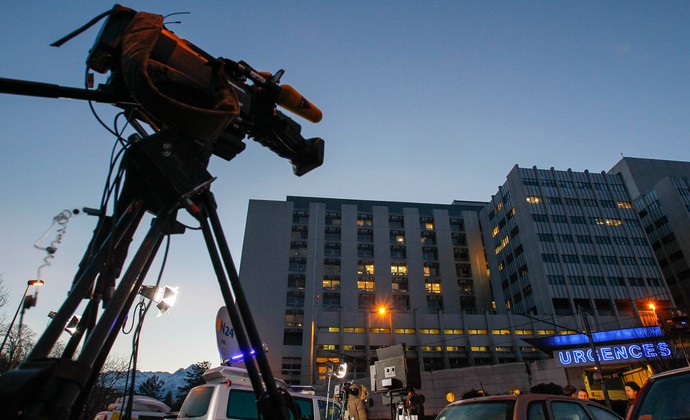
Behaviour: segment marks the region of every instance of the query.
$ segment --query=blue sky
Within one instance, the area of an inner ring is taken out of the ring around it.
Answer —
[[[293,176],[288,162],[249,139],[246,150],[231,162],[215,158],[208,167],[216,179],[213,189],[235,261],[239,264],[246,211],[249,199],[283,200],[290,195],[439,203],[449,204],[454,199],[488,201],[513,166],[599,171],[610,169],[623,156],[690,161],[690,43],[690,3],[681,1],[650,2],[628,1],[379,1],[328,1],[260,2],[238,1],[134,1],[123,4],[136,10],[162,14],[190,12],[168,18],[169,28],[213,55],[242,60],[265,72],[286,69],[281,82],[292,85],[324,111],[323,121],[315,125],[296,117],[305,137],[322,137],[327,142],[324,166],[300,178]],[[84,101],[34,98],[0,94],[0,216],[0,269],[11,296],[5,312],[12,316],[28,279],[34,278],[45,254],[32,245],[48,228],[54,215],[65,209],[98,206],[114,139],[96,122]],[[86,56],[98,33],[100,24],[58,49],[48,45],[112,6],[104,1],[5,1],[0,21],[0,77],[38,81],[74,87],[83,86]],[[190,232],[172,239],[171,255],[162,282],[181,287],[178,303],[167,316],[147,319],[141,343],[139,368],[172,371],[198,361],[219,362],[212,323],[222,300],[199,232]],[[41,272],[46,285],[41,289],[37,306],[26,313],[26,323],[39,333],[46,327],[48,311],[58,309],[68,290],[95,221],[84,215],[72,217],[51,266]],[[121,336],[112,354],[128,356],[131,336]],[[97,104],[96,111],[109,125],[117,110],[109,105]],[[156,262],[146,283],[153,283],[161,261]]]

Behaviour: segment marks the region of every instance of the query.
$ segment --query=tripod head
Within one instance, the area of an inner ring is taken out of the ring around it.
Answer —
[[[321,111],[289,85],[279,85],[284,70],[279,70],[274,74],[256,71],[246,62],[214,57],[190,42],[179,37],[164,26],[162,15],[140,12],[116,4],[112,9],[53,44],[58,47],[94,24],[103,17],[108,16],[86,60],[87,68],[109,76],[107,82],[88,92],[68,92],[70,97],[113,103],[126,111],[129,117],[144,123],[156,131],[172,128],[182,132],[193,140],[204,164],[212,153],[228,161],[245,149],[244,138],[249,137],[291,162],[295,174],[300,176],[323,164],[324,142],[321,138],[303,138],[299,124],[278,110],[279,106],[313,123],[319,122],[322,117]],[[17,81],[9,83],[3,78],[0,91],[41,96],[60,96],[56,94],[35,93],[39,84]]]

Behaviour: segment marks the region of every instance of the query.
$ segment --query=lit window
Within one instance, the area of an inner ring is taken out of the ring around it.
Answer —
[[[537,330],[537,332],[538,335],[553,335],[555,334],[555,330],[551,329],[541,329]]]
[[[631,203],[627,201],[618,201],[617,204],[619,208],[626,209],[631,209],[633,208],[632,203]]]
[[[432,280],[425,283],[425,288],[427,293],[431,293],[440,294],[442,291],[440,281],[436,280]]]
[[[460,335],[464,334],[464,330],[462,329],[444,329],[444,334],[451,334]]]
[[[612,219],[608,218],[606,219],[596,218],[594,222],[598,225],[613,226],[619,226],[623,224],[622,220],[620,219]]]
[[[441,332],[439,331],[441,330],[432,328],[433,329],[420,329],[420,333],[422,334],[426,334],[437,335]]]
[[[510,335],[510,330],[508,329],[495,329],[491,331],[493,335]]]
[[[487,334],[487,330],[485,329],[469,329],[468,332],[468,334],[473,335],[485,335]]]
[[[322,282],[323,289],[331,290],[336,289],[340,289],[340,280],[338,279],[324,279]]]
[[[526,199],[527,202],[533,204],[538,204],[542,203],[542,198],[538,196],[528,196]]]
[[[492,237],[494,237],[498,234],[500,229],[499,228],[498,226],[495,226],[492,231]]]
[[[393,263],[391,266],[391,274],[396,275],[407,275],[407,269],[406,264],[402,263]]]
[[[357,283],[359,291],[373,292],[375,291],[375,287],[374,278],[372,277],[361,277]]]
[[[487,352],[488,350],[488,346],[471,346],[471,350],[474,352]]]
[[[500,253],[503,249],[510,241],[509,236],[505,236],[501,241],[500,245],[497,246],[495,252],[496,254]]]

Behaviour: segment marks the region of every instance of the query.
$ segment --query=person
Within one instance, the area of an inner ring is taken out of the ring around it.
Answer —
[[[358,384],[354,384],[349,387],[349,394],[346,407],[348,414],[348,420],[367,420],[367,414],[366,409],[364,403],[360,398],[360,388]]]
[[[636,382],[630,381],[624,384],[625,391],[627,400],[626,415],[627,415],[633,404],[637,395],[641,388]]]
[[[417,415],[420,420],[424,417],[424,399],[423,395],[419,395],[415,394],[414,390],[412,388],[408,393],[406,404],[410,415]]]
[[[509,390],[509,395],[514,395],[519,396],[521,392],[519,388],[517,387],[511,387]]]
[[[563,388],[563,392],[565,396],[574,397],[576,396],[577,388],[569,384]]]
[[[585,400],[589,400],[589,396],[588,392],[584,389],[578,389],[577,392],[577,398],[580,399]]]

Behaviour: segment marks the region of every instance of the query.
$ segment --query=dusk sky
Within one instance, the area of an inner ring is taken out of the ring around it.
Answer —
[[[315,125],[292,115],[301,124],[304,137],[322,137],[327,145],[324,165],[302,177],[293,176],[289,162],[248,138],[246,150],[229,162],[214,157],[209,167],[222,220],[237,266],[239,262],[249,199],[284,200],[288,195],[450,204],[454,200],[489,201],[513,166],[599,171],[608,171],[622,156],[690,161],[690,2],[682,1],[213,1],[132,1],[123,4],[136,10],[166,15],[187,12],[166,18],[168,28],[214,56],[242,60],[262,71],[286,70],[281,83],[292,85],[324,112],[323,120]],[[94,119],[87,102],[0,94],[0,216],[0,273],[10,294],[3,312],[11,319],[29,279],[34,279],[45,254],[33,246],[61,210],[99,206],[114,138]],[[223,304],[201,234],[197,230],[173,237],[162,283],[181,287],[177,305],[161,319],[150,313],[140,342],[139,369],[173,371],[199,361],[219,362],[214,329],[215,312]],[[72,87],[83,87],[86,57],[101,27],[100,23],[58,49],[48,45],[112,7],[112,3],[92,1],[4,1],[0,16],[0,77],[52,83]],[[51,266],[43,269],[38,305],[26,312],[25,323],[40,335],[49,321],[47,314],[61,306],[94,227],[95,218],[83,215],[72,217]],[[118,109],[106,104],[94,105],[99,117],[110,127]],[[132,335],[121,335],[112,354],[129,357]],[[144,284],[154,284],[161,264],[162,251]],[[146,219],[135,240],[141,240],[149,223]],[[105,83],[104,75],[96,74],[96,82]],[[42,244],[56,237],[53,229]]]

